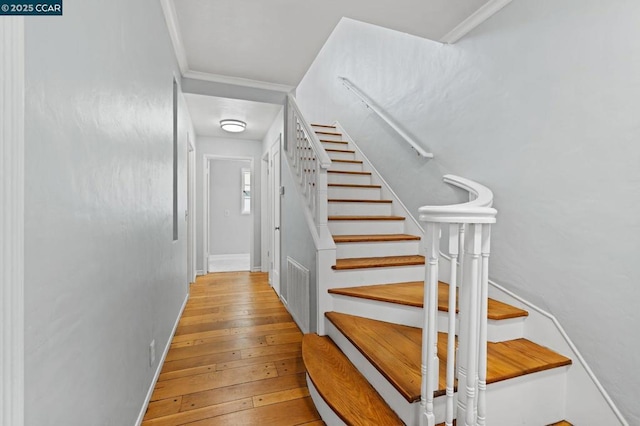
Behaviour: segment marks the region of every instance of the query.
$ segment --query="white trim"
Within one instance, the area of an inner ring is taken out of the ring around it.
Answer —
[[[196,276],[204,276],[205,274],[204,270],[196,270]]]
[[[183,76],[187,71],[188,73],[189,68],[186,53],[182,39],[174,3],[173,0],[160,0],[169,33],[171,39],[178,64]]]
[[[445,35],[438,40],[443,43],[451,44],[455,43],[475,28],[487,20],[505,6],[511,2],[511,0],[490,0],[471,15]]]
[[[152,395],[156,385],[170,347],[179,323],[190,296],[191,294],[187,293],[175,322],[171,333],[168,339],[161,358],[158,363],[155,374],[138,417],[135,424],[136,426],[140,426],[146,413]]]
[[[263,272],[262,270],[262,266],[256,266],[251,269],[251,272],[255,273],[259,272]]]
[[[218,83],[261,89],[287,93],[291,92],[296,88],[293,86],[244,78],[210,73],[187,69],[183,73],[184,78],[207,81]]]
[[[20,426],[24,424],[24,318],[25,314],[24,301],[24,170],[25,68],[24,19],[20,17],[1,17],[0,22],[0,55],[2,62],[0,76],[0,151],[0,221],[0,375],[0,426]]]
[[[251,264],[250,266],[251,258],[250,253],[244,253],[240,254],[229,254],[209,255],[208,260],[208,270],[213,273],[218,272],[251,271]]]

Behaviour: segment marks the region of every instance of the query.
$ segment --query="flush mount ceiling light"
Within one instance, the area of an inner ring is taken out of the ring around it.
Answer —
[[[242,121],[233,119],[226,119],[220,121],[220,125],[222,129],[228,132],[236,133],[244,131],[246,127],[246,123]]]

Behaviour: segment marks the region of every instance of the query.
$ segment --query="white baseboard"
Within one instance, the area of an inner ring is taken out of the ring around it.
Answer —
[[[250,260],[250,253],[243,253],[241,254],[209,255],[208,258],[208,272],[222,272],[245,271],[251,271]]]
[[[148,391],[144,402],[136,422],[135,425],[140,426],[141,425],[152,395],[156,385],[171,344],[172,340],[174,336],[190,295],[188,292],[187,294],[175,322],[172,330],[168,339],[162,355],[158,363],[154,377]]]
[[[252,268],[251,272],[263,272],[262,270],[262,266],[257,266]]]
[[[196,276],[202,276],[206,275],[204,271],[202,270],[196,270]]]

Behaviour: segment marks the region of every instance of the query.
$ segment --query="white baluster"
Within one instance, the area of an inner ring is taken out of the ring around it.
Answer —
[[[479,323],[480,321],[479,336],[479,347],[478,354],[479,358],[478,379],[478,402],[477,406],[478,420],[478,426],[486,426],[486,387],[487,365],[487,325],[488,303],[488,266],[490,251],[490,244],[491,224],[482,225],[482,273],[480,285],[481,300]]]
[[[464,286],[469,286],[469,304],[468,328],[469,332],[468,339],[467,366],[465,426],[476,426],[476,409],[478,365],[478,328],[479,294],[481,241],[482,226],[478,224],[471,224],[469,231],[470,235],[467,238],[467,247],[465,257],[465,265],[466,265]]]
[[[435,426],[434,399],[434,393],[437,387],[439,376],[439,369],[436,362],[437,356],[437,305],[439,242],[440,229],[439,224],[428,222],[426,236],[426,253],[427,257],[426,268],[424,298],[424,310],[425,319],[423,324],[422,341],[422,372],[421,395],[421,403],[423,414],[420,420],[421,425]]]
[[[448,308],[448,331],[447,354],[446,389],[446,403],[445,422],[446,426],[453,426],[454,414],[454,393],[455,371],[455,341],[456,319],[456,301],[457,279],[457,271],[458,267],[457,262],[459,250],[459,241],[461,225],[452,223],[449,227],[449,253],[451,257]]]

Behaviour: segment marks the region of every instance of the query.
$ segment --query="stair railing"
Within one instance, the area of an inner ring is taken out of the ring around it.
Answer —
[[[492,208],[493,194],[489,189],[473,181],[453,175],[444,175],[445,182],[466,190],[470,193],[470,201],[462,204],[442,206],[424,206],[419,209],[419,219],[426,223],[425,245],[427,258],[426,267],[424,299],[425,317],[423,325],[421,414],[420,425],[435,426],[434,393],[438,388],[439,372],[437,317],[438,303],[438,269],[441,250],[440,244],[442,227],[448,229],[448,254],[451,258],[448,303],[448,326],[446,372],[446,394],[445,425],[452,426],[456,416],[458,425],[471,426],[484,426],[486,422],[487,321],[488,287],[488,262],[490,251],[490,238],[491,224],[495,223],[497,211]],[[459,282],[459,311],[458,350],[456,356],[456,292]],[[454,407],[454,388],[457,366],[458,404]]]
[[[356,96],[370,109],[397,133],[421,156],[427,158],[432,158],[435,156],[431,153],[427,152],[406,132],[381,108],[366,94],[347,78],[338,76],[338,78],[346,88],[352,92]]]
[[[305,202],[311,213],[321,241],[331,237],[328,227],[328,180],[327,171],[331,165],[331,160],[314,131],[304,117],[292,95],[288,95],[287,120],[288,133],[287,144],[285,148],[296,174]]]

